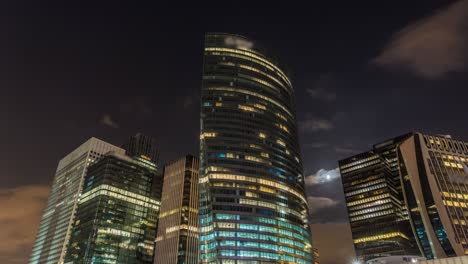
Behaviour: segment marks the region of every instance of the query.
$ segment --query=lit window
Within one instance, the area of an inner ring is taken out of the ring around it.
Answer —
[[[283,141],[278,139],[276,142],[280,145],[284,147],[286,146],[286,143]]]
[[[209,138],[216,137],[216,133],[214,132],[205,132],[200,135],[200,139]]]
[[[284,131],[289,133],[289,129],[285,126],[281,124],[277,123],[276,126],[277,126]]]
[[[266,110],[266,106],[259,104],[254,104],[254,106],[261,109]]]
[[[249,106],[242,105],[238,105],[238,108],[245,111],[256,112],[256,111],[253,107]]]

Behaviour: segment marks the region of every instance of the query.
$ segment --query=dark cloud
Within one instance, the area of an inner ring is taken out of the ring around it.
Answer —
[[[320,118],[310,117],[300,122],[299,123],[299,129],[303,132],[311,132],[326,131],[330,130],[334,128],[334,124],[329,120]]]
[[[340,153],[351,155],[356,154],[360,152],[360,150],[354,149],[353,148],[341,147],[335,146],[334,149],[335,152]]]
[[[331,74],[323,74],[325,75],[321,75],[311,88],[306,89],[308,95],[314,99],[316,99],[328,102],[332,102],[336,100],[336,92],[334,86],[334,80]]]
[[[328,143],[322,142],[312,142],[310,143],[306,143],[302,144],[302,145],[303,150],[305,148],[316,149],[326,148],[330,146]]]
[[[15,188],[6,189],[4,188],[0,189],[0,223],[0,263],[17,264],[26,263],[31,252],[32,244],[35,238],[41,215],[46,204],[46,200],[49,192],[49,188],[41,185],[29,185]]]
[[[333,145],[323,142],[312,142],[310,143],[306,143],[302,145],[303,150],[304,149],[315,149],[324,153],[326,152],[329,153],[335,153],[345,155],[353,155],[362,152],[358,149],[354,148],[351,146],[348,147],[349,144],[344,146],[335,145],[334,147]]]
[[[103,115],[100,120],[100,124],[113,128],[117,128],[121,127],[115,122],[110,114],[107,113]]]
[[[372,60],[372,63],[385,67],[396,68],[404,68],[409,70],[420,76],[431,79],[441,77],[451,72],[460,72],[465,71],[468,63],[468,0],[462,0],[453,4],[447,8],[438,12],[434,15],[408,25],[395,35],[390,43],[384,49],[380,55]]]
[[[318,197],[310,196],[308,197],[307,198],[308,203],[310,206],[310,213],[313,214],[323,209],[328,208],[334,208],[338,203],[338,201],[336,201],[330,198],[326,197]]]
[[[137,97],[131,98],[130,100],[121,104],[120,105],[120,109],[122,113],[136,115],[151,116],[153,113],[153,109],[149,103],[148,102],[148,98],[146,97],[139,96]]]

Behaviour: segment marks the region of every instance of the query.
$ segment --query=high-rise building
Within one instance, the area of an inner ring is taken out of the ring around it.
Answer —
[[[422,264],[468,264],[468,256],[460,256],[458,257],[453,257],[437,259],[427,260],[422,260],[415,263]]]
[[[339,162],[352,232],[357,255],[366,260],[376,257],[402,255],[420,255],[429,259],[468,255],[468,143],[445,136],[435,136],[414,132],[374,146],[374,150],[343,160]]]
[[[454,139],[448,136],[436,136],[416,133],[399,145],[398,152],[398,161],[400,165],[400,172],[403,185],[403,192],[410,216],[409,218],[422,254],[428,259],[468,255],[468,142]]]
[[[153,137],[147,136],[141,133],[137,133],[136,135],[130,136],[127,140],[122,146],[125,150],[126,155],[133,158],[139,159],[143,159],[152,162],[157,168],[159,160],[159,151],[156,144],[156,141]],[[159,169],[154,175],[154,178],[152,182],[153,191],[152,197],[158,201],[161,201],[161,196],[163,180],[163,176]]]
[[[255,43],[243,36],[221,33],[208,33],[205,37],[203,82],[202,87],[200,161],[200,178],[199,263],[313,263],[313,252],[311,244],[311,236],[307,218],[308,214],[305,192],[302,162],[298,140],[294,101],[294,91],[288,77],[276,61]]]
[[[145,156],[137,157],[131,157],[121,154],[109,153],[89,168],[85,181],[83,192],[80,198],[68,251],[64,263],[75,264],[94,263],[98,264],[111,263],[148,264],[153,263],[154,246],[160,202],[152,197],[153,191],[152,185],[157,166]]]
[[[156,143],[154,138],[145,135],[140,133],[138,133],[134,136],[129,137],[127,141],[123,144],[122,148],[126,150],[126,155],[133,157],[143,157],[148,160],[149,160],[157,165],[159,158],[159,152],[156,147]]]
[[[399,144],[412,135],[406,134],[375,145],[371,150],[340,161],[339,165],[348,213],[356,255],[364,261],[385,256],[420,254],[410,225],[407,211],[404,202],[399,174],[399,170],[396,149]]]
[[[157,236],[156,240],[154,264],[197,264],[198,258],[198,186],[199,162],[198,158],[189,155],[167,164],[164,169],[164,180]]]
[[[83,186],[83,182],[88,166],[108,152],[113,151],[117,153],[123,154],[125,150],[95,138],[90,139],[63,158],[59,163],[53,181],[46,208],[43,214],[35,241],[33,247],[29,263],[34,264],[50,264],[63,263],[67,248],[71,232],[79,197]]]

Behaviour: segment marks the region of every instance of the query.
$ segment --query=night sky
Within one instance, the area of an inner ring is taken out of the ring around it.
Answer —
[[[189,153],[197,154],[199,133],[199,97],[201,88],[203,43],[204,32],[227,32],[245,35],[271,50],[288,69],[296,92],[297,113],[307,182],[315,244],[319,248],[323,264],[347,264],[353,255],[336,160],[370,149],[372,144],[413,130],[434,133],[450,134],[456,138],[468,140],[467,106],[468,90],[468,0],[454,1],[373,1],[373,3],[318,1],[302,6],[285,3],[222,2],[195,7],[174,1],[174,6],[156,1],[149,4],[136,1],[136,5],[76,1],[47,5],[42,1],[2,3],[0,14],[0,147],[0,263],[26,263],[58,161],[92,135],[119,146],[130,135],[141,132],[155,137],[160,146],[161,164]]]

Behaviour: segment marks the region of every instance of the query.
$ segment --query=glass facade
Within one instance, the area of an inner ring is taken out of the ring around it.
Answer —
[[[199,263],[313,263],[313,251],[311,245],[311,235],[307,220],[308,212],[305,195],[301,155],[298,141],[294,102],[294,93],[290,80],[273,58],[267,56],[264,50],[258,48],[256,44],[242,36],[220,33],[208,33],[205,37],[204,64],[201,111],[199,208],[200,212],[199,227]]]
[[[138,133],[134,136],[129,137],[126,143],[122,146],[126,151],[126,155],[133,157],[143,157],[148,160],[152,161],[153,163],[157,164],[159,159],[159,153],[156,147],[155,139],[151,137]]]
[[[89,168],[85,181],[83,192],[80,198],[68,251],[65,259],[65,263],[81,264],[86,263],[121,263],[134,264],[153,263],[154,246],[160,202],[154,198],[152,185],[156,170],[156,165],[144,157],[136,158],[131,158],[125,155],[110,153]]]
[[[365,261],[375,258],[386,256],[398,255],[419,254],[419,250],[412,231],[403,197],[397,157],[397,145],[412,135],[407,134],[375,145],[371,151],[365,152],[343,160],[339,161],[339,165],[355,249],[357,257]]]
[[[409,209],[411,223],[422,253],[429,259],[464,255],[468,253],[468,150],[468,143],[445,136],[434,136],[417,133],[399,146],[398,155],[405,199]]]
[[[155,249],[154,264],[196,264],[198,261],[198,184],[199,162],[198,158],[189,155],[183,158],[167,164],[164,169],[164,180],[158,228]]]
[[[436,259],[457,256],[468,255],[468,142],[453,139],[449,136],[435,136],[414,132],[374,146],[374,150],[340,161],[340,167],[353,237],[357,255],[366,260],[376,257],[408,254],[421,255],[428,259]]]
[[[106,153],[112,151],[123,154],[124,150],[96,138],[91,138],[69,154],[60,161],[53,181],[46,208],[41,219],[38,231],[29,262],[31,264],[53,264],[62,263],[66,254],[72,229],[72,226],[78,204],[79,196],[82,190],[83,186],[84,177],[89,166],[94,163]]]

